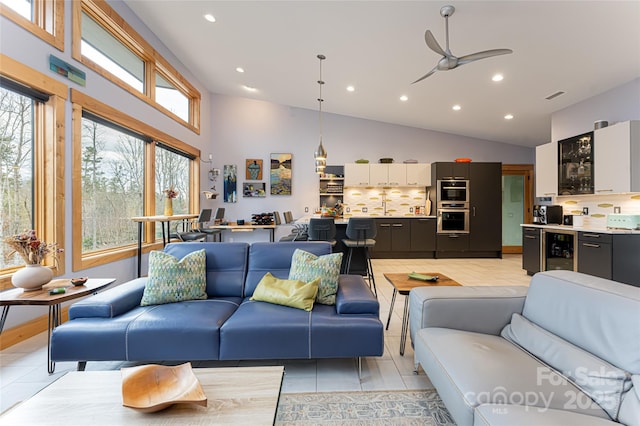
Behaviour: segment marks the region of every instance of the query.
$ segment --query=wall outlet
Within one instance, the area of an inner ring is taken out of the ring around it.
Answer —
[[[347,207],[346,210],[347,213],[350,213],[350,207]]]
[[[583,215],[587,215],[589,214],[589,210],[588,207],[583,207],[582,211]]]
[[[619,206],[614,206],[614,214],[618,214],[621,213],[621,207]]]
[[[363,213],[367,213],[368,212],[368,208],[367,207],[363,207],[362,210]]]
[[[307,207],[306,206],[304,210],[306,214],[307,213],[309,212],[309,208]]]

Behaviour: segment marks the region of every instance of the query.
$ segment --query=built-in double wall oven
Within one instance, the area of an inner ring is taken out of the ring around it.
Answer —
[[[464,233],[469,233],[469,180],[462,180],[453,179],[451,180],[437,180],[437,232],[441,234]]]

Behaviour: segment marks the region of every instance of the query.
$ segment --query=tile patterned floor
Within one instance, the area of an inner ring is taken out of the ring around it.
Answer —
[[[404,356],[399,355],[400,332],[403,303],[401,295],[394,306],[390,329],[385,332],[385,353],[379,358],[363,358],[362,363],[362,377],[358,378],[358,369],[356,361],[352,359],[247,361],[235,362],[194,362],[195,367],[267,365],[284,365],[286,371],[282,389],[283,393],[341,391],[423,389],[432,388],[431,383],[422,371],[418,375],[414,375],[413,349],[408,341]],[[381,274],[387,272],[437,272],[446,275],[464,285],[529,285],[530,278],[521,268],[521,255],[505,255],[503,259],[376,259],[373,262],[380,304],[380,316],[385,324],[389,311],[392,289]],[[54,375],[48,375],[46,369],[46,333],[42,333],[0,352],[0,412],[29,397],[67,372],[75,370],[77,364],[69,362],[58,363]],[[120,362],[88,362],[87,370],[112,370],[136,364]]]

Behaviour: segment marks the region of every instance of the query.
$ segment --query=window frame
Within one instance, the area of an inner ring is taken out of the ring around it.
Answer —
[[[201,95],[197,89],[185,78],[121,17],[103,0],[79,0],[73,2],[72,37],[72,57],[85,65],[131,94],[142,100],[177,122],[190,129],[196,134],[200,134],[200,115]],[[82,13],[85,13],[94,20],[115,38],[143,61],[145,66],[143,86],[143,93],[139,92],[131,86],[81,53],[82,28]],[[176,87],[189,101],[189,120],[185,120],[158,103],[155,99],[156,72]]]
[[[28,19],[9,7],[0,3],[0,14],[13,22],[61,51],[64,51],[64,0],[32,0],[34,5],[34,20]]]
[[[49,102],[35,104],[33,129],[34,135],[33,160],[34,164],[34,229],[43,241],[58,243],[59,248],[65,248],[64,195],[64,155],[65,133],[65,105],[68,87],[64,84],[23,64],[3,54],[0,54],[0,75],[49,95]],[[21,266],[0,270],[0,289],[11,288],[10,278]],[[47,265],[51,267],[56,276],[65,273],[65,252],[58,254],[58,262],[54,264],[49,258]]]
[[[152,141],[145,144],[144,183],[144,216],[161,214],[155,211],[155,150],[158,143],[171,147],[191,157],[189,171],[190,187],[189,212],[199,212],[200,172],[200,150],[177,139],[155,128],[97,100],[75,89],[71,89],[72,115],[72,132],[73,136],[72,149],[72,240],[73,247],[72,270],[76,271],[132,257],[137,255],[137,243],[117,247],[83,254],[82,249],[82,182],[81,178],[82,160],[82,111],[85,110],[104,119],[143,135]],[[144,226],[142,248],[143,253],[162,248],[162,241],[155,237],[155,222],[145,222]]]

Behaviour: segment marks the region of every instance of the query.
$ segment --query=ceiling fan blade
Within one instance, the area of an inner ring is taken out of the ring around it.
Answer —
[[[420,78],[410,84],[414,84],[423,80],[431,75],[437,71],[437,66],[436,66],[426,74]]]
[[[510,54],[514,52],[510,49],[494,49],[492,50],[483,51],[463,56],[458,58],[458,65],[461,65],[478,60],[500,55]]]
[[[430,30],[426,30],[425,35],[425,40],[428,47],[435,52],[443,56],[449,56],[441,47],[433,35]]]

